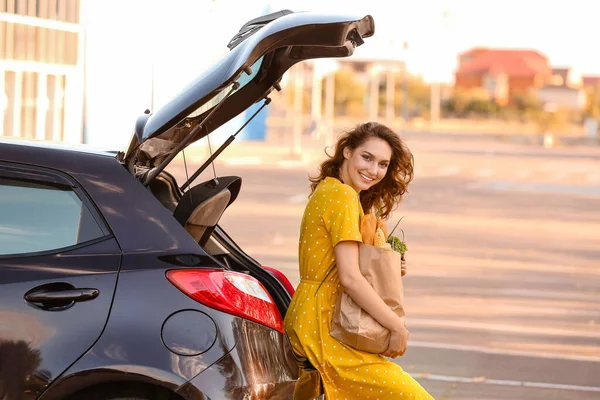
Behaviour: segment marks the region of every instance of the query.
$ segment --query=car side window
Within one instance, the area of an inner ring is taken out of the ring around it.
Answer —
[[[70,186],[57,184],[0,177],[0,256],[44,252],[66,248],[90,241],[105,236],[105,232],[98,223],[86,205]]]

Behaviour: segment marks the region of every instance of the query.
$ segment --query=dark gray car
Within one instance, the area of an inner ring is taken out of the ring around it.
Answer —
[[[283,73],[294,64],[310,58],[350,56],[357,45],[374,33],[374,23],[370,15],[363,18],[283,11],[248,22],[229,43],[231,51],[160,110],[144,113],[137,121],[132,141],[125,152],[97,152],[82,148],[0,140],[0,400],[39,399],[291,399],[299,368],[311,368],[293,355],[283,328],[283,319],[294,289],[280,271],[267,269],[246,254],[218,225],[219,219],[240,193],[243,181],[238,176],[220,176],[200,184],[192,183],[211,158],[186,183],[178,183],[164,168],[188,145],[207,135],[255,103],[268,100],[269,92],[278,88]]]

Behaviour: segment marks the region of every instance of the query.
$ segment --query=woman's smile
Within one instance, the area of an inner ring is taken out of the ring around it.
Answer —
[[[365,182],[370,183],[374,181],[375,179],[376,178],[371,178],[369,177],[365,174],[359,172],[359,175],[362,177]]]
[[[386,175],[389,165],[392,151],[390,145],[384,140],[377,138],[372,138],[367,140],[353,151],[348,148],[344,155],[345,159],[340,176],[343,182],[348,184],[358,192],[369,189],[380,182]]]

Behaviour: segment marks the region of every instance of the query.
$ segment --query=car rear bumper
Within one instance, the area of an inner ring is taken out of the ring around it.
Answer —
[[[241,319],[235,319],[232,328],[237,340],[234,348],[222,358],[185,384],[178,388],[177,393],[187,400],[222,399],[266,399],[275,400],[292,399],[296,381],[298,377],[298,367],[290,346],[287,336],[265,326]]]

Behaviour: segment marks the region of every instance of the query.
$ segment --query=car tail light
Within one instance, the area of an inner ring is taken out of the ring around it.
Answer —
[[[293,296],[295,292],[295,290],[292,284],[285,274],[284,274],[280,271],[274,268],[265,266],[262,266],[262,268],[268,271],[273,274],[276,279],[281,283],[291,296]]]
[[[213,269],[185,269],[181,270],[169,270],[166,275],[167,279],[179,289],[193,299],[209,307],[262,324],[284,333],[283,322],[279,311],[270,295],[260,282],[251,276],[235,272]]]

